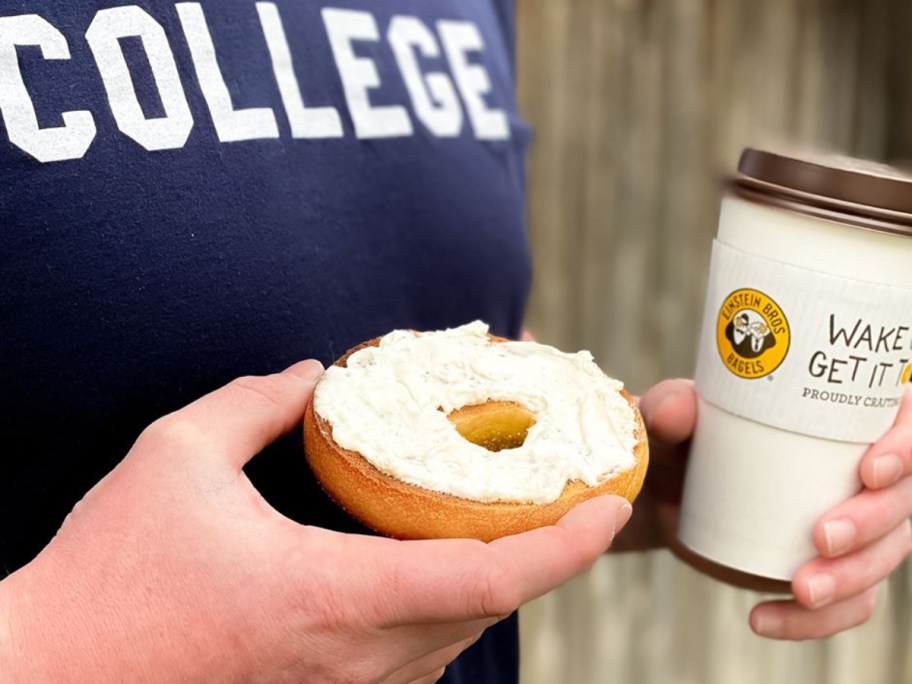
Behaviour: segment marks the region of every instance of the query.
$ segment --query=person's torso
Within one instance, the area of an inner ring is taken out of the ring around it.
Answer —
[[[352,345],[397,327],[440,328],[482,318],[503,336],[518,333],[528,287],[529,263],[523,221],[523,155],[528,133],[516,114],[513,92],[512,13],[509,2],[450,0],[148,2],[124,5],[105,0],[75,0],[65,3],[13,0],[0,7],[0,300],[0,441],[0,560],[9,571],[26,562],[46,543],[75,501],[123,456],[144,425],[238,375],[272,372],[307,356],[330,362]],[[300,437],[292,434],[252,462],[249,475],[276,507],[299,521],[341,529],[358,529],[318,491],[301,456]]]

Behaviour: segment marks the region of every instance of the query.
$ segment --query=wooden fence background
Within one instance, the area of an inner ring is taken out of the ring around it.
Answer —
[[[770,141],[795,141],[880,159],[912,159],[912,2],[905,0],[517,0],[520,108],[536,130],[530,161],[530,224],[537,273],[527,322],[541,340],[569,349],[589,348],[604,367],[639,392],[661,378],[692,374],[711,240],[715,232],[720,178],[733,168],[742,146]],[[759,596],[714,584],[662,553],[605,558],[590,574],[522,610],[523,682],[534,684],[912,684],[912,573],[908,564],[885,585],[876,617],[862,628],[820,642],[775,643],[752,636],[746,617]]]

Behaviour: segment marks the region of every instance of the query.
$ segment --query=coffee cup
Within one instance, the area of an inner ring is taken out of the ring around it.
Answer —
[[[754,576],[788,581],[801,565],[817,555],[812,538],[813,525],[825,512],[860,490],[859,462],[867,447],[891,428],[912,372],[912,177],[892,167],[844,157],[799,155],[747,148],[725,190],[713,251],[697,366],[698,419],[686,475],[679,532],[680,543],[709,563]]]

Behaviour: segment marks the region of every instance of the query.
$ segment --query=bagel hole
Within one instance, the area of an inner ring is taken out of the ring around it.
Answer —
[[[493,452],[520,447],[525,441],[528,431],[535,422],[534,414],[518,403],[506,401],[489,401],[485,403],[466,406],[452,411],[447,417],[462,437],[466,440]]]

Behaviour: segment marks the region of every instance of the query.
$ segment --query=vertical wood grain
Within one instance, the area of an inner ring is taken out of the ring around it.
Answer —
[[[908,40],[912,11],[909,0],[553,0],[517,0],[519,96],[523,113],[537,131],[530,158],[530,228],[536,272],[527,324],[541,340],[569,349],[590,348],[601,365],[639,392],[661,378],[692,374],[712,237],[715,233],[721,178],[733,168],[744,145],[794,142],[885,159],[912,159],[912,49]],[[778,643],[754,637],[747,627],[747,614],[762,597],[712,583],[663,553],[606,557],[586,577],[522,610],[523,684],[912,684],[912,573],[907,565],[889,581],[873,621],[861,628],[820,642]]]

